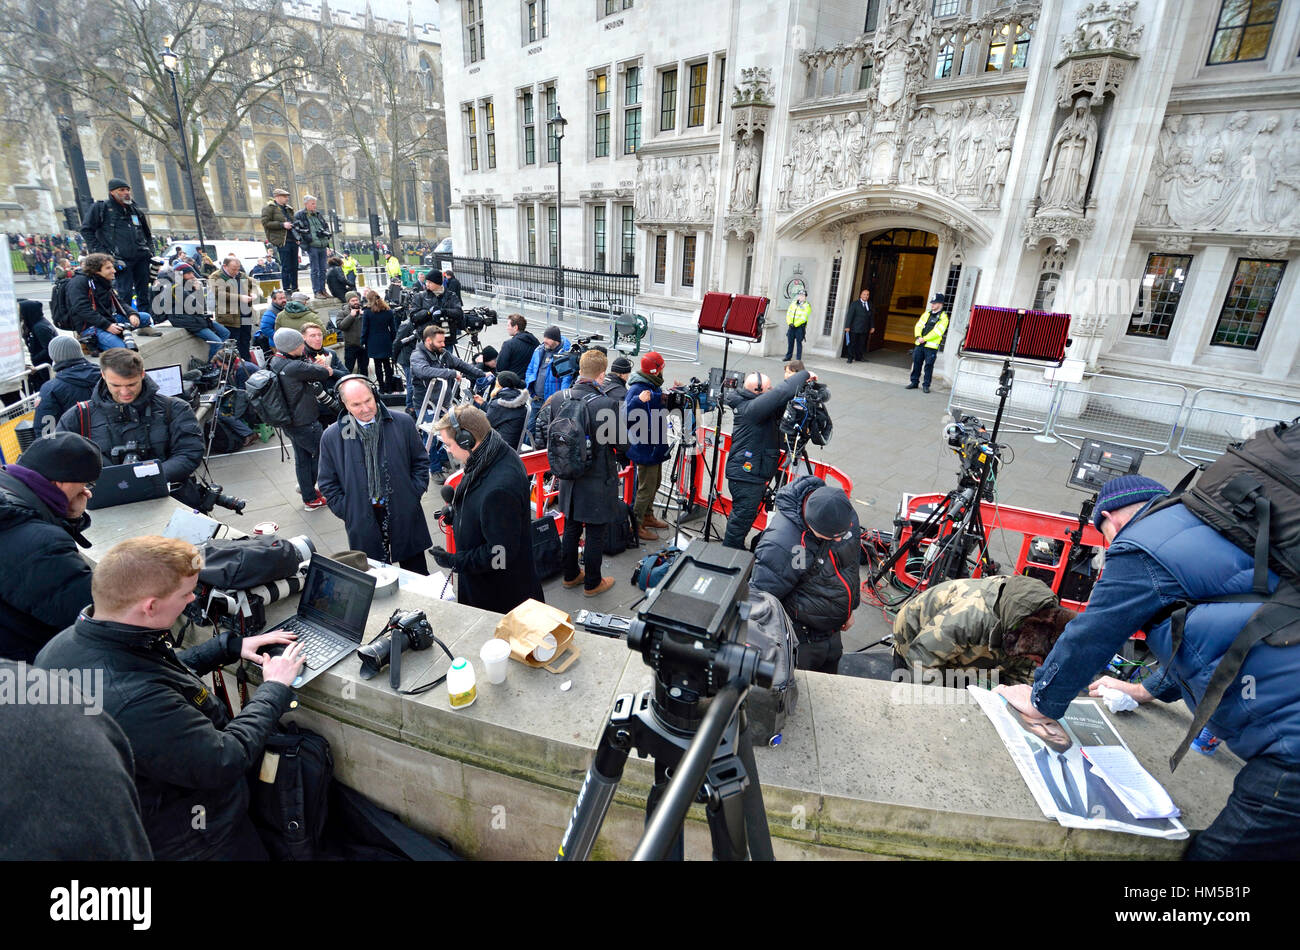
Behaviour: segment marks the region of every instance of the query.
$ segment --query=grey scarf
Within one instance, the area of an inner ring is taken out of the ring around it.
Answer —
[[[359,436],[361,442],[370,498],[372,503],[378,503],[386,500],[385,471],[383,448],[382,419],[377,415],[374,421],[369,425],[358,424]]]

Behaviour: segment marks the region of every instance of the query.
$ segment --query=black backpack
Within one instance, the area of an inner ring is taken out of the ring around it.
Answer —
[[[292,413],[279,374],[269,369],[259,369],[248,378],[244,387],[249,403],[263,422],[274,427],[287,427],[293,424]]]
[[[312,860],[317,859],[325,829],[334,764],[328,741],[318,734],[289,722],[285,732],[270,735],[267,739],[261,768],[257,774],[250,773],[250,817],[272,860]]]
[[[620,498],[615,502],[620,514],[615,521],[607,525],[607,535],[604,553],[608,555],[615,555],[620,554],[631,548],[639,547],[639,542],[637,531],[637,525],[632,508],[628,503]]]
[[[200,583],[222,590],[246,590],[296,576],[301,568],[302,556],[296,547],[283,539],[275,537],[252,536],[247,538],[211,540],[203,542],[199,547],[205,565],[198,575]]]
[[[50,304],[51,320],[58,329],[73,331],[78,329],[71,324],[71,310],[68,303],[67,294],[67,286],[70,282],[70,278],[61,278],[55,281],[52,290]]]
[[[571,390],[564,390],[547,431],[546,450],[549,467],[556,477],[571,480],[579,479],[590,469],[593,457],[592,440],[589,434],[591,430],[591,419],[588,403],[596,394],[581,398],[574,397]]]
[[[787,717],[794,712],[798,699],[798,683],[796,677],[796,638],[793,626],[780,602],[771,594],[751,589],[748,602],[750,611],[746,624],[746,643],[760,650],[763,660],[774,663],[775,671],[771,688],[756,687],[750,691],[746,704],[754,741],[773,746],[780,744]]]
[[[554,518],[548,516],[534,519],[531,524],[531,545],[536,573],[539,580],[545,580],[562,572],[563,566],[561,541]]]
[[[1289,424],[1281,423],[1241,443],[1230,445],[1223,455],[1200,474],[1192,488],[1186,489],[1197,470],[1190,472],[1169,496],[1150,506],[1141,517],[1179,503],[1255,559],[1252,592],[1245,594],[1227,595],[1202,601],[1176,602],[1158,612],[1143,629],[1149,630],[1166,619],[1170,620],[1171,662],[1182,644],[1187,611],[1198,603],[1229,602],[1257,602],[1262,605],[1253,613],[1218,664],[1195,713],[1190,730],[1170,760],[1171,771],[1175,769],[1192,741],[1213,715],[1228,688],[1233,684],[1250,649],[1260,641],[1276,647],[1300,645],[1300,417]],[[1270,595],[1267,588],[1269,567],[1281,578],[1277,589]]]

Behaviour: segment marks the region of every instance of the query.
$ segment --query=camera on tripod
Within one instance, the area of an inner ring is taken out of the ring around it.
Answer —
[[[993,500],[995,496],[995,482],[1001,462],[1000,446],[992,441],[989,431],[978,418],[972,415],[963,415],[953,409],[953,422],[945,426],[944,433],[947,444],[960,459],[959,484],[964,488],[979,486],[986,468],[989,476],[985,482],[983,496],[984,500]]]
[[[810,379],[806,381],[787,405],[779,426],[781,432],[789,438],[804,441],[810,441],[817,446],[824,446],[829,442],[833,427],[826,405],[830,398],[829,386]]]
[[[407,612],[395,611],[379,636],[369,644],[356,650],[361,662],[361,677],[369,679],[380,673],[390,662],[394,636],[400,639],[398,650],[425,650],[432,646],[435,638],[431,627],[423,611],[416,610]]]
[[[579,371],[581,354],[587,349],[592,341],[603,341],[604,337],[599,334],[593,334],[585,337],[575,337],[569,350],[563,355],[552,361],[550,368],[551,373],[558,378],[569,376],[576,377]]]
[[[114,465],[138,465],[142,460],[140,454],[140,445],[133,440],[127,442],[123,445],[112,448],[110,452],[110,457]]]
[[[664,390],[663,395],[664,408],[669,411],[684,409],[689,405],[698,404],[701,411],[708,412],[711,401],[709,397],[709,384],[693,377],[686,386],[679,386]]]
[[[463,312],[463,331],[474,337],[487,326],[492,326],[498,324],[498,315],[496,311],[485,307],[478,307]]]

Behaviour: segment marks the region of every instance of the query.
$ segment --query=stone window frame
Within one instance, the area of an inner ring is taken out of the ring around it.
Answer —
[[[1142,286],[1134,310],[1125,329],[1124,336],[1140,340],[1168,341],[1190,276],[1192,263],[1196,256],[1190,253],[1150,251],[1143,266]],[[1157,286],[1157,281],[1168,273],[1165,269],[1170,266],[1181,267],[1184,276],[1175,279],[1179,284],[1175,293]],[[1153,318],[1142,323],[1138,322],[1143,315],[1142,308],[1144,296],[1150,296],[1146,308]],[[1161,272],[1153,272],[1157,259],[1170,263],[1163,264]],[[1153,327],[1157,332],[1143,332],[1140,327]],[[1147,284],[1147,278],[1151,279],[1150,290]],[[1172,264],[1178,261],[1182,264]]]
[[[539,162],[537,152],[536,134],[537,116],[537,97],[534,87],[526,86],[517,90],[517,97],[520,134],[520,146],[519,163],[521,168],[531,165],[536,166]],[[532,155],[529,159],[530,150]]]
[[[615,83],[615,94],[618,104],[619,147],[617,156],[622,157],[635,155],[645,140],[645,71],[641,57],[616,63],[615,73],[618,78]],[[636,147],[628,151],[629,133],[629,120],[634,113],[636,117]],[[628,80],[632,70],[636,70],[636,101],[632,103],[628,102],[629,84]]]
[[[549,37],[550,15],[550,5],[549,0],[520,0],[521,45],[526,46],[534,45],[543,41]]]
[[[615,136],[613,122],[616,111],[616,88],[618,84],[611,65],[605,64],[587,70],[588,86],[588,113],[593,118],[590,124],[588,158],[593,159],[613,157]],[[604,103],[602,108],[599,84],[603,78],[605,84]],[[603,117],[604,123],[604,153],[601,152],[601,121]]]
[[[1278,300],[1278,293],[1285,278],[1288,262],[1284,259],[1237,257],[1221,307],[1211,330],[1207,346],[1223,347],[1231,351],[1240,351],[1259,352],[1261,343],[1268,328],[1270,316]],[[1277,278],[1262,318],[1251,343],[1234,343],[1216,339],[1220,334],[1230,302],[1233,298],[1236,284],[1243,264],[1258,263],[1281,265],[1277,270]]]
[[[466,102],[461,104],[461,114],[466,145],[466,152],[465,173],[476,172],[480,169],[478,150],[478,132],[476,107],[474,102]]]
[[[1244,23],[1236,25],[1224,25],[1223,20],[1227,12],[1226,7],[1231,0],[1221,0],[1218,12],[1211,27],[1209,43],[1204,60],[1205,67],[1225,66],[1253,62],[1267,62],[1272,45],[1272,40],[1279,24],[1280,3],[1274,3],[1272,20],[1259,20],[1252,22],[1251,18],[1255,11],[1257,5],[1261,5],[1261,0],[1248,0],[1249,5]],[[1268,26],[1268,35],[1261,55],[1244,59],[1236,57],[1216,61],[1212,59],[1217,41],[1221,34],[1240,31],[1237,44],[1237,52],[1240,52],[1240,42],[1246,33],[1253,29],[1257,29]]]
[[[465,64],[470,65],[485,60],[484,8],[485,0],[463,0],[462,15]]]

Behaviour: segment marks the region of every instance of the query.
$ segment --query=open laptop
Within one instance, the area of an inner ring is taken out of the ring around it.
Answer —
[[[160,394],[175,397],[181,397],[183,392],[183,378],[181,364],[174,364],[154,368],[146,369],[146,374],[157,384]]]
[[[296,616],[274,628],[296,633],[303,648],[304,668],[293,684],[295,688],[303,685],[355,651],[361,644],[377,581],[373,576],[318,554],[313,554],[306,575]],[[278,647],[270,652],[277,654],[284,651]]]
[[[95,483],[92,495],[86,507],[91,510],[96,510],[144,500],[166,497],[168,493],[168,484],[157,461],[148,461],[139,463],[105,466]]]

